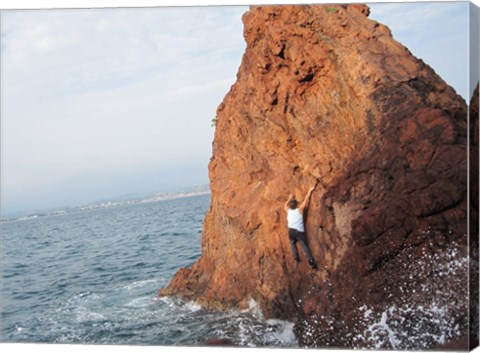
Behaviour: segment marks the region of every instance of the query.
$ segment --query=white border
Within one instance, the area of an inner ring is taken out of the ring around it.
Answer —
[[[252,0],[248,1],[242,0],[159,0],[35,0],[0,0],[0,10],[44,9],[57,8],[67,9],[84,8],[150,7],[171,6],[204,6],[237,5],[284,4],[333,3],[356,3],[401,2],[389,0],[380,1],[376,0],[365,1],[351,0],[332,0],[312,1],[286,0]],[[92,345],[47,344],[0,343],[1,352],[11,352],[60,353],[69,352],[78,353],[88,351],[93,353],[104,352],[126,353],[137,352],[145,353],[156,352],[206,352],[219,352],[223,353],[246,352],[250,353],[265,352],[298,353],[299,349],[274,349],[244,348],[200,347],[175,347],[153,346],[133,346],[111,345],[106,346]],[[471,2],[480,7],[480,0],[473,0]],[[331,352],[351,352],[351,350],[335,350]],[[414,2],[433,2],[428,0],[418,0]],[[437,0],[434,2],[452,2],[448,0]],[[393,352],[391,351],[373,351],[377,352]],[[329,350],[315,350],[320,351],[331,351]]]

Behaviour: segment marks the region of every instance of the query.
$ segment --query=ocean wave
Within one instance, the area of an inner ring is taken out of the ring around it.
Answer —
[[[154,301],[152,297],[150,296],[142,296],[144,297],[139,297],[132,300],[131,300],[125,304],[124,303],[124,307],[129,308],[145,308],[150,306]]]
[[[163,304],[169,307],[169,311],[166,315],[176,315],[176,325],[185,329],[198,332],[202,332],[204,334],[195,336],[186,335],[185,338],[190,345],[193,339],[195,344],[203,344],[203,342],[225,340],[233,345],[247,347],[264,347],[268,346],[285,347],[298,347],[298,341],[293,331],[294,323],[292,322],[274,319],[265,320],[258,304],[255,300],[251,299],[248,308],[244,310],[232,310],[221,312],[213,312],[203,308],[200,304],[194,301],[186,301],[180,298],[172,296],[173,297],[163,297],[156,299]]]
[[[178,297],[171,296],[167,296],[165,297],[160,297],[155,299],[159,301],[166,305],[170,308],[180,311],[180,310],[185,312],[194,313],[199,311],[202,310],[202,306],[195,301],[186,301]]]
[[[119,286],[120,288],[126,290],[130,290],[146,286],[154,283],[158,283],[158,280],[152,279],[148,279],[150,280],[144,280],[136,281],[131,283],[125,284]]]

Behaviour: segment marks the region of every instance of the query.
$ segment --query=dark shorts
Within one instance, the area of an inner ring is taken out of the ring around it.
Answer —
[[[305,232],[299,232],[299,231],[295,229],[289,228],[288,230],[289,238],[290,240],[295,242],[300,241],[306,242],[306,236]]]

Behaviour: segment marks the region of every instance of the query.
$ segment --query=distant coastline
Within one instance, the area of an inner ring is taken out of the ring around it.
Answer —
[[[31,220],[48,216],[59,216],[76,212],[88,211],[98,209],[112,208],[130,205],[138,205],[148,203],[158,202],[176,199],[192,197],[206,195],[210,194],[209,185],[201,185],[187,188],[177,191],[156,193],[152,195],[136,198],[116,200],[108,200],[98,201],[88,204],[76,207],[68,207],[45,211],[27,211],[11,217],[1,218],[0,223],[4,223],[11,222]]]

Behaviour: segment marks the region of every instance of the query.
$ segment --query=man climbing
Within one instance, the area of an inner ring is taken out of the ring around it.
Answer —
[[[298,203],[293,194],[290,195],[284,206],[285,210],[287,213],[288,231],[291,247],[295,261],[298,263],[300,259],[296,244],[298,241],[301,245],[305,255],[307,257],[309,266],[313,269],[317,269],[317,265],[307,244],[305,230],[303,215],[306,208],[310,200],[311,195],[315,187],[311,187],[308,192],[302,204],[298,207]]]

